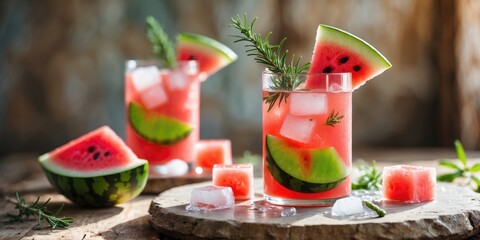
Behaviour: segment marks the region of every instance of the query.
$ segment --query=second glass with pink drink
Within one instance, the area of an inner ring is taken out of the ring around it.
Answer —
[[[275,86],[287,76],[274,74],[267,71],[262,73],[263,89],[263,131],[264,195],[266,200],[274,204],[287,205],[329,205],[334,203],[336,199],[349,196],[351,191],[350,174],[352,162],[351,156],[352,116],[352,86],[350,73],[308,74],[299,74],[294,82],[299,84],[292,90],[276,90]],[[309,85],[305,83],[316,83]]]
[[[164,164],[173,159],[179,159],[186,162],[191,162],[194,157],[194,145],[199,139],[199,121],[200,81],[198,77],[198,61],[179,61],[175,68],[170,69],[154,61],[131,60],[126,62],[125,85],[125,100],[127,115],[127,127],[126,138],[128,146],[141,158],[146,159],[153,165],[159,165]]]

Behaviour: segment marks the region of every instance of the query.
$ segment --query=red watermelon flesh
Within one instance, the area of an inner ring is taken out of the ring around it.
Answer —
[[[397,165],[395,166],[385,167],[383,171],[383,196],[385,199],[398,201],[412,203],[434,200],[436,197],[436,177],[435,168],[405,165]]]
[[[324,25],[319,25],[317,32],[315,45],[309,74],[330,73],[350,72],[352,76],[352,89],[357,89],[367,81],[378,75],[392,66],[389,61],[379,52],[369,44],[363,40],[345,31],[332,27]],[[326,89],[326,83],[318,80],[314,77],[309,77],[306,83],[306,87],[310,89]]]
[[[117,136],[113,130],[107,126],[103,126],[76,139],[44,155],[40,158],[49,158],[50,160],[48,164],[51,167],[58,169],[63,169],[70,172],[77,172],[81,175],[81,172],[89,173],[96,172],[108,172],[116,169],[123,168],[138,160],[135,154],[130,150],[119,136]]]
[[[177,56],[178,60],[197,60],[199,63],[199,76],[202,81],[206,80],[210,76],[219,70],[228,65],[237,59],[237,55],[228,47],[221,43],[205,36],[189,33],[182,33],[178,35],[177,44]]]

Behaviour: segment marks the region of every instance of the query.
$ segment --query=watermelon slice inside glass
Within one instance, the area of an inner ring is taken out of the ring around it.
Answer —
[[[201,35],[189,33],[182,33],[177,36],[177,56],[178,60],[197,60],[199,63],[199,76],[202,81],[204,81],[210,76],[219,70],[233,62],[239,57],[229,48],[223,44],[211,38]]]
[[[140,159],[126,146],[122,139],[115,134],[109,127],[103,126],[72,141],[54,150],[39,157],[39,161],[46,174],[49,181],[56,190],[72,201],[80,205],[95,206],[108,206],[127,201],[139,195],[145,186],[148,176],[148,162]]]
[[[316,39],[309,74],[350,72],[352,75],[352,87],[354,90],[392,66],[388,60],[377,50],[365,41],[352,34],[337,28],[325,25],[319,25],[317,30]],[[325,82],[316,81],[315,77],[309,77],[306,82],[306,87],[312,89],[325,89]]]

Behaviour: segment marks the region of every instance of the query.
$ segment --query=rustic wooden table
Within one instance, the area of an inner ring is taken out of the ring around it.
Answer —
[[[129,202],[110,208],[82,208],[70,203],[67,199],[53,191],[45,177],[36,160],[37,156],[29,154],[16,154],[0,160],[0,217],[0,239],[106,239],[170,239],[154,231],[149,222],[150,216],[148,211],[151,202],[159,193],[144,194]],[[71,228],[50,230],[47,225],[36,226],[35,220],[13,225],[3,224],[5,213],[14,211],[13,204],[6,202],[5,198],[14,196],[15,192],[19,192],[29,201],[34,201],[38,195],[43,200],[51,198],[51,207],[54,209],[64,203],[65,207],[61,215],[74,217],[75,221]],[[376,160],[380,162],[410,162],[418,160],[453,159],[456,154],[451,150],[427,149],[416,149],[400,150],[386,149],[360,150],[354,153],[354,159]],[[165,190],[169,187],[157,182],[148,186],[149,192]],[[176,182],[166,181],[165,185],[187,184],[191,181],[185,181]],[[480,152],[472,152],[468,154],[470,158],[480,158]],[[422,161],[422,164],[426,165],[437,166],[437,161]],[[470,239],[480,239],[480,236],[475,236]],[[203,180],[199,178],[192,180],[192,182]]]

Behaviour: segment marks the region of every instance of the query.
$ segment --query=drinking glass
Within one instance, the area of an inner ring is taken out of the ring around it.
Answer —
[[[190,164],[194,158],[194,145],[199,139],[199,114],[200,92],[200,81],[198,77],[198,61],[179,61],[174,69],[169,68],[156,61],[150,60],[130,60],[126,61],[125,82],[126,130],[126,143],[140,158],[148,160],[151,166],[162,165],[174,159],[179,159]]]
[[[352,163],[351,154],[352,118],[352,86],[350,73],[302,74],[296,76],[275,74],[265,70],[262,74],[263,96],[262,118],[263,132],[263,163],[264,197],[266,201],[279,205],[308,206],[324,206],[333,204],[336,199],[349,196],[351,191],[350,173]],[[292,84],[290,90],[282,90],[282,86],[289,80]]]

